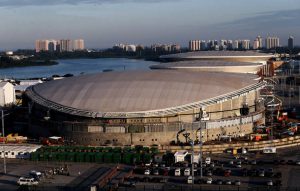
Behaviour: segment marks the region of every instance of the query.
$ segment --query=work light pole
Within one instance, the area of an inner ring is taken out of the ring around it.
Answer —
[[[4,174],[6,174],[6,163],[5,148],[5,139],[4,124],[4,110],[1,110],[2,127],[2,131],[3,143],[2,142],[3,146],[3,162],[4,170]]]
[[[202,156],[203,158],[202,153],[202,133],[201,120],[202,116],[203,112],[202,114],[202,110],[200,107],[199,116],[199,122],[198,126],[199,125],[198,127],[200,131],[199,140],[199,144],[200,150],[199,148],[200,154],[200,177],[202,180],[203,176],[202,161]]]

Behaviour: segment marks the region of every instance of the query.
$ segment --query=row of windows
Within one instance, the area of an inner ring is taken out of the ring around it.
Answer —
[[[29,153],[28,152],[22,153],[24,152],[18,152],[17,155],[28,155]],[[6,157],[8,154],[12,155],[16,155],[15,154],[14,152],[7,153],[9,152],[5,152]],[[3,152],[3,150],[1,153],[2,156]]]
[[[146,140],[144,139],[140,139],[140,142],[144,142]],[[157,139],[152,139],[152,141],[157,141]]]

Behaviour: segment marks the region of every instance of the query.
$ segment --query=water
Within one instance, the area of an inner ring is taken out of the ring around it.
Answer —
[[[31,78],[50,77],[53,75],[64,75],[68,73],[76,75],[82,74],[95,73],[101,72],[104,70],[122,71],[127,70],[149,70],[149,66],[157,63],[155,62],[140,60],[121,58],[101,58],[99,59],[79,59],[57,60],[60,64],[49,66],[38,66],[20,67],[12,68],[0,69],[0,79],[5,78],[9,78],[22,79]]]

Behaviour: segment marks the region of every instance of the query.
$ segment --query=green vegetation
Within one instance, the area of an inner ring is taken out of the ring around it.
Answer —
[[[35,66],[36,66],[55,65],[59,63],[57,62],[52,60],[46,59],[27,58],[26,58],[18,60],[12,58],[7,56],[1,56],[0,59],[0,68],[5,68],[18,67]]]

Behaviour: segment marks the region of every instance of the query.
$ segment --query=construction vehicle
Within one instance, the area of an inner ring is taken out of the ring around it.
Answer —
[[[42,138],[40,139],[42,144],[45,145],[49,145],[47,146],[54,145],[63,145],[64,143],[64,141],[62,137],[52,136],[53,137],[46,138]]]
[[[21,136],[20,136],[17,134],[10,134],[5,137],[0,137],[0,142],[3,143],[1,142],[10,143],[23,143],[27,141],[27,137]]]

